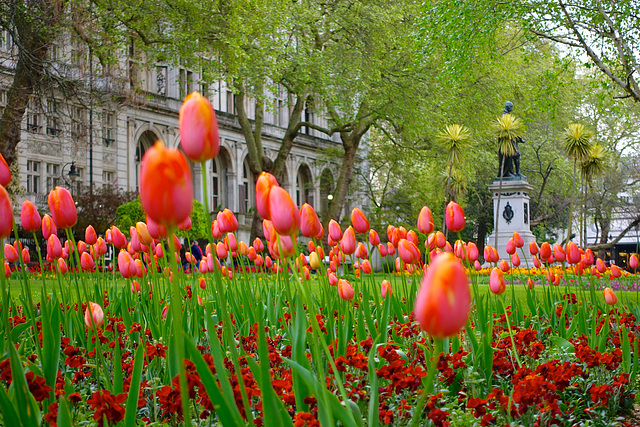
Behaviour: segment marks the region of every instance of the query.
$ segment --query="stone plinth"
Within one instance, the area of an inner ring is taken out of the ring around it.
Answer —
[[[498,240],[497,247],[500,257],[508,260],[509,255],[506,252],[506,244],[516,231],[521,235],[525,244],[524,250],[529,259],[528,245],[530,241],[535,241],[535,237],[530,230],[530,220],[529,209],[530,211],[529,195],[533,187],[525,180],[503,180],[500,200],[500,204],[498,207],[498,193],[500,185],[499,180],[494,180],[488,187],[492,193],[494,212],[494,227],[496,216],[498,219]],[[495,230],[487,239],[487,245],[495,246]],[[522,266],[526,266],[525,260],[522,260]],[[518,250],[518,255],[522,258],[522,254]]]

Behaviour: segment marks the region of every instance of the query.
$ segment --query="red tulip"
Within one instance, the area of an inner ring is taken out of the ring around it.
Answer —
[[[75,203],[71,195],[67,189],[63,187],[57,187],[48,194],[48,205],[53,219],[56,225],[61,228],[66,229],[73,227],[77,221],[77,213]]]
[[[11,180],[11,174],[9,166],[6,161],[4,157],[0,153],[0,185],[4,187],[8,186]]]
[[[81,266],[83,271],[92,271],[95,267],[95,263],[93,259],[89,253],[85,252],[83,252],[81,256]]]
[[[457,240],[454,244],[454,248],[453,252],[456,257],[462,260],[466,260],[466,247],[463,241],[461,240]]]
[[[113,246],[119,249],[124,249],[127,245],[127,241],[126,236],[115,226],[110,227],[111,233],[111,237]]]
[[[529,244],[529,250],[531,255],[537,255],[539,251],[539,249],[537,244],[535,241],[531,241]]]
[[[581,254],[579,249],[575,242],[571,241],[569,241],[566,246],[566,259],[569,264],[574,264],[572,265],[578,264],[581,260]]]
[[[453,232],[458,232],[464,229],[465,225],[465,219],[464,212],[460,205],[453,201],[450,201],[445,210],[445,223],[448,229]]]
[[[467,255],[469,262],[475,262],[479,257],[479,250],[477,246],[474,242],[469,242],[467,245]]]
[[[321,231],[322,225],[315,211],[312,206],[307,203],[304,203],[300,210],[300,227],[302,235],[309,238],[313,238]]]
[[[587,249],[584,253],[583,257],[583,261],[585,265],[590,266],[594,264],[594,262],[595,262],[593,253],[591,249]]]
[[[256,252],[260,253],[261,252],[264,250],[264,244],[260,238],[256,237],[254,240],[252,245]]]
[[[355,294],[354,290],[352,286],[347,280],[343,279],[339,279],[337,284],[338,288],[338,293],[340,297],[344,300],[350,300],[354,298]]]
[[[350,217],[353,227],[356,232],[363,234],[369,232],[370,225],[368,220],[362,211],[358,208],[354,208],[351,213]]]
[[[371,246],[374,247],[379,245],[380,243],[380,238],[378,234],[375,230],[371,229],[369,231],[369,241]]]
[[[84,317],[86,326],[90,329],[94,327],[100,327],[104,322],[104,314],[101,306],[92,302],[88,302],[89,306],[87,308],[85,312],[85,316]]]
[[[381,293],[383,298],[386,298],[386,296],[391,294],[392,292],[392,288],[390,282],[387,280],[383,280],[381,284]]]
[[[535,268],[540,268],[541,265],[539,260],[537,256],[534,255],[533,258],[533,264]]]
[[[64,259],[62,258],[58,258],[57,262],[58,267],[58,271],[62,274],[66,274],[68,271],[68,267]]]
[[[609,305],[615,305],[617,302],[617,297],[613,290],[611,288],[607,287],[604,290],[604,294],[605,302]]]
[[[634,254],[633,254],[630,256],[629,263],[630,268],[635,269],[637,269],[639,264],[638,257]],[[585,255],[586,257],[586,252]]]
[[[516,251],[516,247],[514,242],[512,238],[510,238],[507,243],[505,249],[507,253],[507,254],[511,255],[515,253]]]
[[[499,267],[504,273],[508,272],[510,268],[509,264],[506,260],[502,259],[499,263]]]
[[[350,255],[354,253],[356,248],[356,241],[355,232],[352,226],[349,226],[345,231],[342,238],[340,242],[342,251],[346,254]]]
[[[262,172],[256,181],[255,188],[255,196],[257,209],[262,218],[266,220],[271,220],[271,217],[269,203],[269,197],[271,189],[279,186],[275,177],[271,174],[267,172]]]
[[[291,235],[297,233],[300,222],[300,213],[288,192],[284,189],[280,187],[273,187],[269,194],[269,209],[271,216],[271,220],[275,230],[282,235]]]
[[[94,246],[97,255],[100,256],[105,255],[107,252],[107,247],[106,243],[102,237],[99,237],[96,242]]]
[[[435,246],[442,249],[443,248],[445,247],[447,242],[445,237],[443,233],[441,231],[437,231],[435,235]]]
[[[135,262],[131,256],[128,252],[124,250],[120,250],[118,257],[118,268],[121,275],[126,279],[136,276],[137,272],[137,268]]]
[[[333,272],[328,272],[328,274],[329,284],[332,286],[337,286],[338,284],[338,279],[335,273]]]
[[[392,240],[392,236],[395,229],[395,226],[388,224],[386,232],[388,241],[390,241]]]
[[[168,229],[164,226],[159,224],[147,215],[146,218],[147,231],[153,239],[161,239],[166,237],[168,233]]]
[[[372,272],[372,268],[369,260],[367,259],[365,260],[363,260],[361,266],[362,271],[366,274],[371,274]]]
[[[233,213],[233,212],[226,208],[217,214],[217,224],[219,229],[222,234],[234,232],[238,230],[238,223],[237,219]]]
[[[434,223],[432,213],[428,207],[424,206],[421,210],[417,221],[417,225],[418,231],[424,234],[429,234],[433,232],[434,228]]]
[[[607,267],[606,266],[602,259],[598,258],[595,265],[599,273],[603,273],[605,272]]]
[[[216,253],[218,257],[218,258],[222,260],[227,258],[228,254],[227,248],[225,246],[222,242],[218,242],[216,246]]]
[[[491,272],[489,283],[489,286],[492,293],[499,295],[505,292],[506,288],[506,283],[503,274],[502,270],[496,267],[494,267]]]
[[[21,254],[23,261],[25,264],[30,262],[30,253],[29,251],[26,247],[22,249]]]
[[[21,210],[21,224],[24,229],[29,232],[34,232],[40,229],[42,221],[40,215],[38,211],[32,202],[25,200],[22,205]]]
[[[444,254],[437,257],[432,263],[422,281],[416,300],[414,309],[415,317],[422,329],[434,338],[443,338],[455,335],[466,323],[469,316],[471,300],[469,282],[461,262],[450,254]]]
[[[387,246],[386,251],[387,249],[387,255],[391,255],[391,256],[395,255],[396,249],[395,251],[395,247],[391,242],[387,242]]]
[[[159,224],[167,226],[177,224],[185,220],[191,214],[193,195],[192,173],[186,159],[180,151],[173,149],[167,149],[162,142],[158,141],[154,146],[147,150],[142,160],[140,175],[140,196],[143,207],[149,217]]]
[[[354,255],[359,259],[364,259],[368,258],[368,252],[365,246],[362,242],[358,242],[357,245]]]
[[[552,251],[551,248],[550,244],[548,242],[544,242],[540,247],[540,258],[544,261],[548,261],[548,260],[551,256]]]

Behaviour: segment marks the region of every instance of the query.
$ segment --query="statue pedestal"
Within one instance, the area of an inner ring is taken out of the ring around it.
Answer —
[[[500,258],[509,260],[509,256],[506,251],[506,245],[508,240],[512,238],[514,232],[518,232],[524,240],[524,249],[528,259],[530,258],[528,247],[530,241],[535,241],[535,237],[530,230],[529,201],[529,193],[533,188],[526,180],[509,180],[503,179],[500,200],[500,206],[498,206],[498,193],[500,185],[499,179],[495,179],[488,187],[492,192],[494,212],[494,227],[496,216],[498,219],[497,248]],[[495,246],[495,230],[487,239],[487,245]],[[521,259],[521,266],[526,267],[526,263],[524,259]],[[522,254],[518,250],[518,255],[522,258]]]

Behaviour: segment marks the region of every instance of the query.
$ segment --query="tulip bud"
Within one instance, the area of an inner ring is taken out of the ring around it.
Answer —
[[[333,240],[337,242],[341,240],[343,235],[340,225],[334,220],[332,218],[329,223],[329,235]]]
[[[378,250],[380,254],[381,257],[386,257],[387,255],[387,249],[385,245],[381,244],[378,245]]]
[[[516,247],[514,242],[512,238],[510,238],[507,243],[506,246],[505,251],[506,249],[507,254],[511,255],[515,253],[516,251]]]
[[[529,248],[530,254],[535,256],[536,255],[538,254],[539,250],[537,243],[535,241],[531,241],[529,244]]]
[[[553,254],[556,260],[561,263],[565,261],[566,259],[566,254],[564,250],[561,245],[557,244],[556,243],[553,247]]]
[[[543,261],[547,261],[548,263],[548,260],[551,256],[551,252],[552,252],[550,244],[548,242],[544,242],[540,247],[540,257]]]
[[[448,229],[453,232],[458,232],[464,229],[465,225],[465,218],[463,209],[454,201],[450,201],[445,210],[445,223]]]
[[[615,278],[617,278],[621,277],[621,273],[622,274],[620,269],[617,265],[613,264],[611,264],[611,268],[610,266],[612,276]]]
[[[596,261],[596,269],[597,269],[599,273],[604,273],[606,270],[606,266],[603,261],[602,259],[598,258]]]
[[[255,185],[255,189],[256,207],[261,217],[266,220],[271,220],[271,217],[269,203],[269,198],[271,189],[278,186],[276,178],[271,174],[267,172],[262,172],[258,178]]]
[[[186,156],[194,162],[203,162],[215,158],[218,154],[220,146],[219,143],[219,131],[215,112],[209,100],[197,92],[193,92],[186,97],[179,113],[180,145]]]
[[[356,248],[356,241],[355,232],[352,226],[349,226],[345,231],[342,238],[340,242],[342,251],[346,254],[350,255],[354,253]]]
[[[359,233],[363,234],[368,232],[370,225],[368,220],[362,211],[358,208],[354,208],[351,213],[350,217],[354,230]]]
[[[338,286],[338,293],[340,297],[344,300],[350,300],[354,298],[355,294],[354,290],[352,286],[347,280],[343,279],[339,279],[337,286]]]
[[[104,322],[104,314],[101,306],[92,302],[88,302],[89,306],[87,308],[85,312],[85,324],[89,329],[93,329],[94,325],[99,328]]]
[[[58,267],[58,271],[62,274],[66,274],[68,271],[68,267],[64,259],[63,258],[59,258],[57,261]]]
[[[638,268],[639,263],[638,258],[635,253],[630,256],[629,263],[629,267],[635,270],[636,269]],[[587,251],[589,251],[588,249]],[[586,253],[585,254],[586,256]]]
[[[460,261],[450,254],[444,254],[437,257],[432,263],[422,281],[416,300],[414,309],[415,317],[422,329],[434,338],[445,338],[455,335],[467,322],[470,310],[471,298],[468,278]]]
[[[526,282],[526,283],[529,288],[529,289],[533,290],[535,286],[535,282],[530,278],[528,278]]]
[[[23,262],[26,264],[30,262],[30,253],[29,251],[26,247],[22,249],[21,254]]]
[[[148,230],[148,225],[143,222],[137,222],[135,228],[135,233],[137,236],[137,238],[141,244],[148,245],[152,243],[153,239]]]
[[[517,232],[513,232],[513,236],[512,238],[514,242],[515,247],[518,248],[522,248],[524,245],[524,241],[520,234]]]
[[[509,271],[510,267],[507,261],[503,259],[499,261],[499,268],[505,273]]]
[[[34,232],[40,229],[42,223],[40,215],[38,211],[33,203],[27,200],[25,200],[22,205],[21,210],[21,224],[23,229],[29,232]]]
[[[519,267],[521,262],[520,263],[520,259],[517,253],[515,253],[511,255],[511,262],[514,267]]]
[[[276,231],[282,235],[291,235],[298,232],[300,221],[300,213],[287,191],[280,187],[273,187],[269,194],[269,209],[273,226]]]
[[[383,298],[385,298],[392,293],[392,288],[390,282],[387,280],[383,280],[381,284],[381,293]]]
[[[506,283],[503,274],[502,270],[496,267],[494,267],[491,272],[489,283],[489,286],[492,293],[499,295],[505,292],[506,288]]]
[[[566,259],[569,264],[573,264],[574,265],[580,262],[581,258],[580,250],[579,249],[575,242],[571,241],[569,241],[566,246]]]
[[[433,232],[434,228],[434,223],[432,213],[428,207],[424,206],[421,210],[417,221],[417,225],[418,231],[424,234],[429,234]]]
[[[617,302],[617,297],[613,290],[611,288],[607,287],[604,290],[604,296],[605,300],[608,305],[615,305]]]
[[[473,242],[469,242],[467,245],[467,256],[469,261],[471,262],[475,262],[479,257],[479,251],[477,245]]]
[[[4,246],[5,257],[6,261],[11,262],[15,262],[19,260],[18,254],[15,248],[11,245],[7,243]]]
[[[300,210],[300,226],[301,232],[305,237],[312,238],[316,236],[321,230],[322,226],[316,212],[315,211],[312,206],[307,203],[304,203]]]
[[[371,229],[369,231],[369,241],[371,246],[374,247],[379,245],[380,243],[380,238],[378,234],[375,230]]]
[[[594,262],[595,262],[593,253],[591,249],[587,249],[584,254],[583,259],[585,265],[590,266],[594,264]],[[636,257],[636,261],[637,263],[637,259]]]
[[[357,245],[356,250],[354,254],[358,259],[364,259],[368,258],[368,252],[366,248],[362,242],[358,242]]]
[[[50,192],[48,196],[48,206],[54,221],[57,226],[61,228],[66,229],[73,227],[77,221],[77,213],[75,203],[71,195],[67,189],[63,187],[55,187],[55,189]]]
[[[95,230],[93,226],[91,225],[90,225],[86,227],[85,232],[85,240],[88,245],[93,245],[96,243],[97,239],[97,235]]]
[[[416,245],[406,239],[401,239],[398,245],[398,252],[403,262],[407,264],[412,264],[420,262],[420,252]]]
[[[56,259],[62,257],[62,246],[59,239],[58,239],[57,235],[52,234],[47,241],[47,253],[52,259]]]
[[[366,259],[362,261],[361,267],[362,271],[366,274],[371,274],[372,272],[372,268],[369,260],[367,259]]]
[[[329,272],[328,271],[329,284],[332,286],[337,286],[338,284],[338,279],[336,275],[333,271]]]

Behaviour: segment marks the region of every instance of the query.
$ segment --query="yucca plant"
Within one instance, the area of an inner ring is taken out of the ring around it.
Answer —
[[[588,158],[594,144],[592,139],[593,133],[587,129],[582,124],[572,123],[567,126],[562,139],[563,143],[563,147],[566,152],[569,159],[573,160],[574,165],[572,191],[572,197],[570,206],[568,227],[567,234],[567,240],[571,239],[572,232],[573,212],[573,208],[575,196],[575,184],[577,172],[577,163]]]
[[[595,143],[586,157],[581,161],[579,166],[582,177],[586,183],[583,187],[583,197],[582,212],[583,230],[586,230],[586,202],[587,190],[591,187],[591,183],[594,178],[604,173],[609,159],[609,155],[604,146],[598,143]],[[586,244],[586,232],[583,231],[584,239],[581,241]]]
[[[458,124],[452,124],[446,126],[444,131],[437,138],[442,148],[446,151],[447,155],[448,172],[447,174],[445,200],[445,206],[452,198],[450,192],[450,186],[452,175],[454,165],[458,165],[462,162],[464,152],[470,145],[471,141],[470,132],[466,126]],[[444,218],[443,219],[443,232],[446,232]]]
[[[500,212],[500,202],[502,189],[504,169],[504,165],[506,157],[510,157],[516,154],[516,148],[512,141],[522,137],[524,129],[524,125],[522,121],[511,114],[507,113],[499,116],[494,124],[495,133],[497,137],[497,144],[498,152],[503,154],[502,160],[500,166],[500,178],[498,195],[497,208],[496,212]],[[494,246],[497,247],[498,241],[498,234],[499,226],[497,214],[495,219]]]

